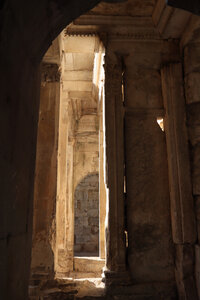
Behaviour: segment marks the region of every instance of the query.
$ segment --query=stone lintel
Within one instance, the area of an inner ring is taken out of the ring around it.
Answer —
[[[95,35],[99,32],[101,36],[103,31],[103,33],[114,34],[118,35],[121,33],[123,36],[125,31],[129,38],[131,34],[135,38],[139,37],[143,38],[148,37],[155,38],[159,39],[159,32],[155,27],[151,17],[143,17],[143,18],[135,16],[135,17],[126,16],[96,15],[83,15],[78,18],[72,23],[68,26],[65,32],[66,35],[72,35],[91,36]]]

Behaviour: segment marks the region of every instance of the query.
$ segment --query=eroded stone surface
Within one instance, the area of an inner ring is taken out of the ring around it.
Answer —
[[[74,253],[77,257],[78,255],[91,256],[99,256],[99,178],[98,174],[91,173],[81,180],[81,181],[76,187],[74,196],[75,198],[75,228]],[[98,157],[97,160],[98,163]]]
[[[27,289],[30,260],[33,188],[39,91],[38,69],[40,60],[52,41],[64,26],[81,13],[92,7],[97,1],[73,1],[73,7],[69,1],[42,1],[26,2],[21,0],[17,2],[4,0],[0,5],[1,22],[0,26],[1,44],[0,51],[1,85],[1,174],[2,207],[1,244],[2,266],[1,297],[7,299],[27,299]],[[187,103],[198,103],[199,91],[198,85],[199,59],[199,27],[192,28],[192,23],[185,29],[185,20],[171,10],[158,14],[159,28],[150,21],[155,1],[128,1],[112,8],[109,4],[103,4],[91,14],[103,13],[102,9],[108,8],[103,14],[141,16],[134,22],[134,34],[129,36],[132,21],[118,18],[123,25],[118,33],[117,31],[121,25],[109,32],[116,35],[103,38],[107,41],[118,38],[117,46],[113,45],[113,51],[125,55],[133,50],[132,57],[127,65],[137,64],[137,68],[144,69],[144,81],[142,74],[134,76],[130,83],[128,99],[131,105],[133,96],[135,104],[151,104],[152,106],[163,103],[159,79],[161,65],[173,62],[184,62],[186,88],[185,92]],[[70,181],[66,184],[66,179],[71,173],[73,162],[73,138],[72,133],[75,121],[68,123],[67,109],[74,111],[76,121],[80,118],[82,111],[86,108],[84,115],[97,113],[94,98],[90,96],[94,91],[91,82],[91,71],[93,67],[93,54],[89,53],[78,55],[65,56],[69,62],[64,85],[63,111],[61,115],[63,129],[68,126],[63,144],[69,148],[68,157],[62,160],[62,166],[68,165],[66,176],[59,183],[62,187],[59,194],[57,212],[59,216],[57,224],[60,229],[64,223],[64,230],[58,229],[57,235],[59,248],[55,256],[60,255],[58,261],[63,269],[73,267],[72,259],[73,238],[67,240],[66,236],[74,236],[70,226],[72,219],[66,217],[66,211],[73,208],[65,201],[66,195],[71,199],[73,192]],[[133,233],[138,237],[136,243],[133,238],[133,249],[139,250],[144,262],[143,250],[150,252],[160,248],[163,240],[171,242],[171,234],[167,233],[170,227],[169,212],[163,197],[152,194],[154,189],[160,191],[162,184],[157,188],[157,182],[154,186],[155,176],[146,169],[152,161],[147,159],[139,166],[147,179],[147,186],[143,177],[139,181],[140,191],[147,194],[143,203],[150,207],[138,205],[134,211],[129,210],[129,222],[138,222],[136,229]],[[37,260],[47,269],[46,276],[50,274],[48,267],[53,268],[52,243],[49,248],[45,246],[51,241],[53,226],[51,217],[55,213],[53,202],[46,200],[51,197],[56,174],[50,172],[48,181],[45,171],[54,165],[55,159],[52,148],[52,142],[56,134],[52,129],[53,117],[48,109],[52,110],[49,102],[44,113],[40,115],[46,122],[40,138],[46,143],[46,149],[40,149],[46,163],[42,159],[38,170],[42,178],[39,185],[41,208],[36,202],[38,224],[36,228],[41,233],[37,238],[39,243]],[[197,197],[196,216],[199,220],[198,212],[199,178],[198,172],[199,156],[199,129],[196,120],[189,128],[189,137],[192,148],[191,155],[194,193]],[[109,297],[116,299],[177,299],[175,288],[168,295],[169,286],[164,286],[163,293],[159,291],[160,283],[153,287],[154,291],[145,294],[140,289],[137,294],[132,290],[124,296],[119,289],[117,294]],[[177,278],[181,298],[196,299],[194,277],[187,272],[187,277],[180,276],[185,262],[188,269],[186,256],[177,251],[177,255],[181,262]],[[133,130],[138,124],[133,125],[131,120],[127,144],[129,155],[127,164],[129,178],[130,206],[135,199],[131,196],[135,170],[133,162],[137,160],[132,144],[134,144]],[[74,298],[73,288],[61,289],[51,283],[46,289],[47,293],[41,296],[45,299]],[[162,40],[163,33],[170,32],[170,37],[179,39],[184,30],[191,39],[184,39],[183,58],[179,54],[179,41]],[[143,128],[150,137],[157,135],[155,127],[144,114],[143,122],[150,126]],[[114,104],[110,123],[121,124],[119,116],[122,111]],[[118,227],[122,238],[124,229],[120,218],[114,221],[113,229]],[[163,161],[158,150],[159,159],[152,162],[163,171]],[[123,258],[123,250],[116,248],[124,244],[120,243],[113,246],[113,251]],[[144,273],[146,266],[135,260],[138,272]],[[166,247],[161,259],[165,260],[173,252]],[[115,164],[114,175],[119,173],[123,176],[124,169]],[[57,63],[58,52],[51,51],[56,55],[56,61],[48,54],[48,63]],[[120,141],[117,131],[112,137],[116,147]],[[151,257],[153,268],[158,256],[156,250]],[[196,266],[197,272],[199,253],[196,245]],[[157,144],[153,145],[148,136],[147,143],[157,150]],[[158,182],[162,181],[163,172],[157,174]],[[119,146],[114,153],[120,157],[121,151]],[[175,35],[171,30],[172,23],[176,26]],[[73,81],[73,76],[80,82],[76,85]],[[63,156],[67,153],[65,148],[62,144]],[[82,70],[78,70],[78,63],[82,63]],[[91,99],[90,106],[86,106],[87,99]],[[146,157],[142,147],[140,156]],[[146,212],[147,220],[140,219]],[[153,274],[149,277],[150,281],[155,279]],[[149,17],[142,25],[144,16]],[[50,94],[54,95],[55,91],[52,87]],[[130,39],[135,41],[131,44],[126,41]],[[193,247],[192,243],[182,247]],[[82,73],[83,69],[88,67],[87,72]],[[151,30],[146,28],[151,22]],[[188,27],[193,33],[188,35]],[[144,240],[140,237],[144,231]],[[120,208],[115,204],[115,210]],[[148,288],[143,285],[143,291]],[[166,224],[160,219],[161,215]],[[52,75],[48,80],[52,82]],[[164,134],[160,130],[158,135]],[[46,231],[50,226],[50,233]],[[147,204],[150,195],[150,204]],[[161,213],[157,212],[159,206]],[[147,146],[147,152],[151,152]],[[153,187],[149,187],[151,181]],[[169,23],[171,27],[167,29]],[[74,101],[70,103],[72,97]],[[52,124],[48,118],[52,119]],[[115,215],[120,216],[119,212]]]

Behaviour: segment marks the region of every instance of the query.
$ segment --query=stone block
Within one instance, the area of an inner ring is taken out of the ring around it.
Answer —
[[[199,143],[200,143],[200,121],[199,117],[200,113],[200,102],[196,102],[186,106],[187,122],[188,131],[189,137],[190,142],[192,145],[193,146]]]
[[[180,50],[178,42],[173,40],[169,41],[170,40],[156,40],[158,41],[145,40],[141,41],[133,40],[132,43],[129,43],[130,50],[125,62],[128,67],[132,69],[136,66],[141,69],[147,68],[145,69],[159,70],[161,65],[170,61],[180,61]],[[113,51],[117,51],[121,50],[122,52],[127,53],[127,44],[120,41],[117,43],[112,43]]]
[[[176,274],[177,287],[178,289],[179,299],[186,299],[190,300],[190,299],[194,300],[198,300],[196,285],[196,283],[194,277],[192,276],[182,279],[180,279],[179,274],[176,270],[175,274]]]
[[[197,226],[197,230],[198,242],[200,242],[200,196],[196,196],[195,199],[195,209]]]
[[[64,272],[65,274],[66,270],[71,271],[73,270],[73,256],[71,256],[67,253],[65,249],[58,249],[57,258],[57,270],[55,271],[60,272]]]
[[[195,272],[196,284],[198,296],[200,299],[200,245],[195,245]]]
[[[127,192],[127,210],[128,232],[129,243],[128,256],[129,266],[133,280],[137,282],[144,282],[144,277],[146,282],[153,281],[158,281],[173,280],[174,275],[173,256],[173,250],[171,240],[170,200],[169,192],[168,173],[166,149],[165,136],[156,123],[156,118],[143,116],[137,117],[127,116],[125,121],[126,151],[126,158],[129,164],[126,164]]]
[[[6,272],[5,274],[8,281],[11,285],[9,291],[7,288],[7,297],[3,298],[5,299],[14,299],[12,293],[12,291],[19,291],[18,297],[15,299],[26,299],[26,287],[28,287],[28,277],[22,281],[22,275],[28,274],[29,266],[29,259],[30,259],[29,255],[31,255],[27,251],[27,233],[21,233],[21,235],[15,236],[12,235],[8,237],[7,242],[7,247]],[[24,257],[20,254],[24,252]],[[18,269],[18,272],[14,272],[17,271]],[[4,258],[5,259],[6,255]],[[2,292],[3,294],[3,289]]]
[[[91,189],[89,189],[88,194],[88,200],[90,201],[94,200],[92,201],[98,201],[99,194],[97,190],[89,188]],[[99,183],[95,182],[92,184],[94,184],[94,187]],[[92,183],[90,183],[90,187],[91,187]]]
[[[94,217],[89,217],[88,220],[89,225],[94,225],[98,226],[98,222],[99,222],[98,218]]]
[[[0,281],[1,282],[0,284],[1,294],[6,295],[6,277],[5,275],[7,271],[7,260],[5,259],[5,255],[8,251],[7,238],[5,238],[1,237],[0,244],[0,268],[1,272]]]
[[[194,43],[187,45],[184,49],[184,65],[185,75],[189,74],[190,73],[196,71],[194,72],[200,71],[200,43]]]
[[[98,218],[99,214],[98,210],[96,209],[89,209],[88,212],[88,217],[93,217]]]
[[[69,80],[69,81],[71,80],[75,81],[77,80],[81,80],[92,81],[92,77],[93,73],[92,71],[84,70],[82,71],[68,71],[64,72],[64,75],[63,73],[62,78],[64,81]]]
[[[92,90],[92,83],[88,81],[64,81],[63,84],[63,90],[64,92],[71,91],[86,91],[91,92]]]
[[[91,233],[95,235],[96,237],[96,235],[99,231],[99,227],[97,226],[92,226],[91,231]]]
[[[161,87],[161,80],[160,73],[155,70],[149,70],[138,68],[137,70],[133,67],[129,69],[129,64],[127,68],[126,91],[126,105],[130,107],[145,108],[162,108],[163,106]]]
[[[189,104],[193,103],[200,102],[200,84],[199,86],[200,78],[200,72],[194,72],[187,74],[185,77],[185,87],[186,103]]]
[[[65,70],[73,71],[88,70],[93,70],[94,57],[94,53],[65,53],[66,64],[65,65]]]
[[[193,126],[196,125],[200,125],[199,115],[200,111],[200,103],[195,102],[197,103],[193,103],[189,105],[186,105],[186,106],[187,121],[191,127],[192,124]]]
[[[65,52],[81,53],[85,53],[89,54],[90,53],[94,55],[95,50],[96,51],[98,43],[98,39],[93,37],[94,36],[88,36],[87,39],[83,36],[79,36],[78,40],[76,36],[66,36],[64,39],[64,48]]]
[[[192,177],[193,191],[193,195],[200,195],[200,145],[196,145],[193,149],[192,154]]]
[[[178,272],[178,274],[179,278],[183,279],[192,275],[194,271],[194,246],[192,245],[186,244],[184,245],[176,245],[176,272]]]
[[[47,233],[44,231],[39,234],[35,236],[33,245],[33,249],[32,252],[33,252],[32,257],[32,269],[36,270],[41,268],[45,271],[51,273],[53,273],[54,263],[54,256],[53,252],[52,247],[48,239]]]
[[[188,132],[189,140],[192,146],[194,146],[198,144],[200,144],[200,123],[199,125],[191,126],[189,124],[188,128]]]

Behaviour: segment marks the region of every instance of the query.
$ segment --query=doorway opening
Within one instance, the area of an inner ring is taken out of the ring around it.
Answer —
[[[102,268],[105,263],[105,230],[106,198],[103,167],[104,163],[103,103],[104,99],[104,71],[103,67],[104,51],[104,47],[97,35],[82,36],[70,35],[63,33],[62,39],[61,84],[60,111],[60,116],[66,114],[64,118],[60,118],[58,153],[58,172],[57,199],[63,197],[62,201],[57,201],[57,256],[56,271],[58,274],[63,273],[73,277],[97,277],[101,276]],[[63,253],[67,263],[64,267],[59,263],[63,260]],[[63,191],[63,170],[65,174],[65,187]],[[65,190],[66,194],[62,197]],[[65,228],[63,225],[64,220]]]
[[[36,169],[35,192],[35,206],[32,265],[32,270],[44,275],[51,273],[58,278],[76,278],[101,277],[102,269],[105,264],[105,228],[106,206],[106,192],[104,170],[105,157],[104,144],[104,71],[103,67],[104,57],[104,46],[97,35],[68,35],[65,30],[54,42],[43,59],[42,72],[40,118],[39,122]],[[39,257],[38,253],[43,253],[42,258]],[[45,187],[40,182],[48,183]]]

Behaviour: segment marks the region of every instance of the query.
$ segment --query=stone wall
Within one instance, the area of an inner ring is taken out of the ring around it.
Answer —
[[[39,107],[39,93],[40,89],[39,66],[42,57],[49,47],[52,41],[60,32],[69,23],[76,17],[94,6],[99,1],[91,0],[85,2],[75,1],[49,1],[49,0],[29,2],[21,0],[16,3],[6,0],[1,2],[0,7],[0,37],[1,41],[0,50],[0,76],[1,98],[1,154],[0,161],[1,179],[0,183],[1,187],[2,210],[1,225],[1,241],[0,245],[1,265],[0,271],[1,293],[2,299],[14,299],[18,300],[27,299],[31,252],[33,203],[33,195],[34,173],[37,133],[37,126]]]
[[[99,178],[98,174],[89,173],[78,185],[75,190],[74,196],[75,214],[75,223],[74,252],[74,256],[98,256],[99,252]]]
[[[40,60],[52,41],[64,26],[79,14],[95,5],[98,1],[89,0],[85,2],[75,1],[39,1],[29,2],[22,0],[17,2],[4,0],[0,5],[0,33],[1,37],[0,54],[0,61],[1,71],[0,75],[1,97],[1,169],[1,186],[2,198],[1,236],[1,298],[6,299],[27,299],[27,290],[29,274],[31,246],[32,217],[33,207],[33,193],[34,171],[39,101],[39,74],[38,69]],[[198,220],[198,203],[199,199],[198,184],[199,141],[198,136],[198,102],[189,104],[187,95],[187,107],[192,159],[193,191],[196,200],[197,216]],[[198,76],[198,50],[196,53],[194,45],[189,45],[185,50],[185,58],[189,48],[194,50],[193,55],[188,55],[187,64],[185,60],[185,76],[189,78],[186,68],[191,66],[191,79],[193,75],[192,84]],[[184,270],[191,272],[191,260],[186,260],[193,252],[180,250],[180,261],[185,261]],[[172,56],[166,60],[165,44],[162,49],[162,63],[172,60]],[[193,292],[194,288],[190,283],[187,288]],[[141,65],[147,62],[142,56]],[[198,100],[198,93],[192,98]],[[163,217],[169,219],[168,212]],[[193,57],[197,65],[194,68]],[[198,83],[194,87],[198,92]],[[160,50],[156,57],[161,56]],[[197,253],[200,246],[196,245]],[[154,207],[150,205],[152,213]],[[190,296],[186,295],[190,299],[195,299]],[[155,242],[160,240],[156,237]],[[148,61],[152,60],[150,55]],[[198,254],[195,261],[199,259]],[[157,51],[157,46],[153,51]],[[175,61],[180,61],[176,57]],[[195,138],[193,143],[193,133]],[[159,217],[156,221],[160,222]],[[144,254],[141,259],[145,258]]]
[[[184,74],[185,84],[186,106],[187,118],[188,132],[190,151],[191,164],[192,184],[192,189],[194,200],[195,210],[196,214],[197,230],[197,242],[194,249],[189,258],[190,264],[194,264],[195,260],[196,283],[199,297],[200,299],[200,262],[199,258],[200,254],[200,117],[200,90],[199,86],[200,76],[200,65],[199,61],[200,55],[200,38],[199,31],[196,27],[196,34],[188,42],[185,46],[183,51],[184,55]]]
[[[99,177],[98,173],[99,167],[99,144],[98,123],[98,119],[97,115],[83,115],[80,119],[77,125],[75,141],[74,157],[75,155],[74,164],[74,210],[75,222],[74,251],[74,255],[99,256]]]
[[[132,279],[137,283],[154,281],[171,282],[175,281],[174,272],[173,245],[171,239],[171,227],[170,200],[168,176],[167,151],[165,134],[160,128],[157,123],[157,117],[164,116],[160,69],[161,59],[161,55],[157,54],[165,52],[165,59],[178,59],[178,49],[176,43],[166,43],[162,41],[128,41],[121,43],[117,39],[108,43],[107,52],[108,57],[106,62],[112,71],[106,74],[106,83],[108,87],[106,99],[110,101],[111,95],[115,93],[113,87],[112,94],[108,86],[113,86],[117,84],[117,80],[113,78],[112,73],[116,75],[121,66],[118,59],[115,54],[119,50],[125,53],[129,48],[129,53],[124,55],[125,75],[125,100],[124,104],[125,116],[125,126],[124,130],[125,142],[126,201],[127,209],[128,255],[128,264],[131,274]],[[113,165],[112,154],[109,158],[109,164]],[[119,107],[121,103],[116,101],[112,104]],[[115,123],[119,125],[119,115],[115,114],[118,118]],[[123,176],[123,172],[119,172],[117,176]],[[113,134],[108,136],[112,139]],[[117,71],[114,69],[118,65]],[[116,134],[120,131],[118,128]]]

